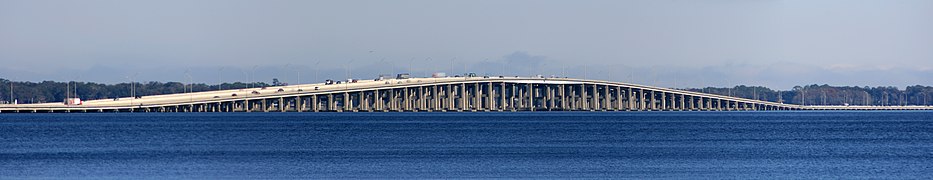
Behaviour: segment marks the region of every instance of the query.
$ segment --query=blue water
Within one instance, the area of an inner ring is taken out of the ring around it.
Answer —
[[[475,113],[304,113],[130,114],[0,114],[0,179],[21,178],[108,178],[131,179],[135,177],[183,179],[226,178],[741,178],[933,178],[933,112],[645,112]]]

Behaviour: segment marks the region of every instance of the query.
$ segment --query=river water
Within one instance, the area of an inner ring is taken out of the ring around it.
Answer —
[[[841,178],[912,178],[933,179],[933,111],[899,112],[864,112],[828,111],[823,112],[543,112],[477,113],[212,113],[190,114],[126,113],[104,114],[0,114],[0,179],[23,178],[133,179],[141,177],[164,179],[245,178],[586,178]]]

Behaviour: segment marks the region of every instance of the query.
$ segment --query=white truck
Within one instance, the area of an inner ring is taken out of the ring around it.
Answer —
[[[64,104],[67,105],[82,105],[83,103],[83,101],[79,98],[66,98]]]

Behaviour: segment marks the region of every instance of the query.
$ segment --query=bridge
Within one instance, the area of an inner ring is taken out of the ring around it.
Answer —
[[[500,77],[458,77],[369,80],[338,84],[311,84],[211,91],[95,100],[86,101],[80,105],[67,105],[63,103],[9,104],[0,105],[0,113],[131,112],[382,112],[453,111],[779,111],[802,110],[933,110],[932,106],[806,106],[780,103],[619,82],[566,78]]]

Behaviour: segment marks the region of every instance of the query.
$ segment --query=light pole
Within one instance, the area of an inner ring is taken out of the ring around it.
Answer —
[[[412,57],[409,62],[408,66],[409,72],[408,70],[409,74],[414,74],[413,70],[412,69],[412,63],[414,62],[415,58],[416,57]]]
[[[321,61],[320,60],[318,61],[314,64],[315,71],[314,78],[316,80],[318,80],[319,77],[318,76],[320,69],[319,67],[318,69],[318,65],[319,65]]]
[[[245,77],[249,78],[250,74],[249,76],[249,72],[245,71],[247,70],[240,69],[241,73],[244,74]],[[249,80],[246,80],[248,81],[243,83],[247,83],[246,86],[247,84],[247,88],[251,88],[250,87],[248,83]]]
[[[434,69],[432,68],[425,71],[426,75],[425,77],[427,78],[428,77],[432,77],[431,74],[431,69]],[[429,62],[433,59],[431,57],[427,57],[425,60],[426,65],[427,64],[432,64]]]
[[[289,75],[287,75],[288,68],[290,65],[290,63],[288,63],[283,67],[282,72],[282,82],[287,82],[285,78]]]
[[[189,103],[193,101],[193,97],[192,96],[193,92],[192,77],[188,71],[186,71],[185,74],[187,78],[188,82],[189,89],[190,93],[188,93],[189,97]]]
[[[384,57],[379,60],[377,64],[379,65],[383,65],[383,63],[385,59]],[[386,71],[391,71],[388,69],[392,67],[393,66],[387,66],[388,68],[386,68]],[[385,76],[389,76],[387,75],[392,73],[386,73]],[[378,75],[381,76],[383,76],[383,74]],[[382,73],[381,71],[378,73]]]
[[[449,70],[451,72],[448,72],[452,75],[456,73],[453,73],[453,68],[454,62],[457,58],[455,57],[453,58],[449,61],[449,67],[450,65]]]
[[[81,78],[81,76],[78,76],[73,87],[74,91],[73,94],[74,98],[80,98],[77,95],[77,90],[78,82]]]
[[[135,75],[133,76],[126,76],[124,77],[130,81],[130,90],[129,95],[131,96],[130,99],[130,105],[133,105],[134,103],[134,99],[136,98],[135,93],[135,89],[134,84],[135,86],[134,78],[137,76]]]
[[[257,65],[255,65],[252,67],[252,71],[250,77],[250,85],[253,87],[255,87],[255,85],[253,81],[252,76],[255,76],[255,70],[256,72]]]
[[[218,90],[223,90],[222,87],[223,82],[222,79],[222,72],[224,68],[225,67],[220,67],[220,69],[218,71]]]
[[[12,104],[16,104],[18,103],[14,98],[14,84],[12,78],[10,81],[10,101]]]
[[[352,72],[351,63],[356,60],[352,59],[351,60],[347,62],[346,67],[347,72],[346,76],[347,74],[347,80],[352,79]],[[347,83],[349,83],[348,81]]]
[[[347,82],[344,83],[345,90],[349,88],[348,87],[351,80],[352,82],[352,72],[350,64],[354,61],[352,58],[351,60],[347,62],[346,66],[347,72]]]
[[[250,76],[248,72],[245,70],[241,69],[241,72],[248,77]],[[252,92],[247,92],[246,94],[246,98],[249,98],[249,96],[251,93]],[[247,90],[251,89],[250,88],[250,86],[248,83],[247,85]],[[244,104],[245,106],[245,103]]]

